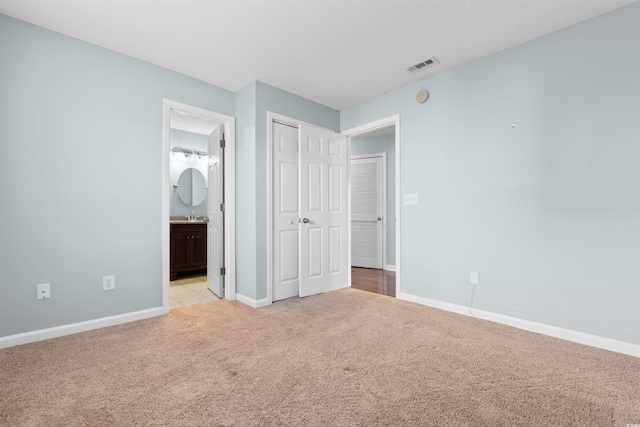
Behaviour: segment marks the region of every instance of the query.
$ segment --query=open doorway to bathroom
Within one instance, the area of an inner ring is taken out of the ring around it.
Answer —
[[[235,299],[234,208],[234,189],[233,170],[226,170],[225,165],[234,163],[234,118],[187,105],[164,100],[163,187],[163,311],[214,301],[224,298]]]
[[[209,206],[215,202],[208,197],[208,189],[210,185],[218,185],[209,176],[209,165],[210,155],[208,147],[210,138],[220,139],[221,135],[219,123],[176,110],[172,110],[170,118],[170,274],[170,309],[179,308],[218,300],[222,297],[208,287],[207,279],[208,257],[210,251],[219,252],[216,247],[209,248],[207,232]]]

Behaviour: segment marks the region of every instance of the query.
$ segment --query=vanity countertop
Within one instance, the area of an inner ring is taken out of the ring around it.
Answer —
[[[198,224],[207,223],[209,219],[205,216],[200,216],[196,217],[196,220],[189,220],[184,216],[171,216],[170,219],[170,223],[173,224]]]

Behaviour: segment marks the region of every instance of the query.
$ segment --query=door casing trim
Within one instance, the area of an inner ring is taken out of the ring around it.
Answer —
[[[230,116],[163,98],[163,131],[162,154],[162,216],[161,221],[162,227],[161,236],[162,242],[162,314],[168,314],[170,309],[169,287],[170,283],[170,176],[170,121],[171,111],[178,111],[218,123],[224,126],[225,142],[224,174],[225,220],[224,232],[225,236],[224,250],[226,275],[224,280],[225,285],[225,300],[236,300],[236,241],[235,230],[236,226],[235,173],[235,117]]]
[[[394,126],[395,134],[395,217],[396,240],[395,247],[396,262],[395,266],[396,272],[396,294],[401,293],[401,233],[401,196],[400,161],[401,157],[400,146],[400,115],[397,114],[339,132],[347,136],[347,157],[351,159],[351,137],[365,134],[380,128]],[[273,301],[273,258],[271,249],[273,244],[273,194],[272,190],[273,184],[273,132],[272,125],[274,120],[292,126],[298,126],[299,124],[316,125],[268,111],[267,116],[267,227],[267,294],[266,301],[262,300],[264,305],[270,305]],[[348,254],[347,258],[348,266],[348,283],[351,284],[351,221],[348,220]],[[350,179],[349,162],[347,162],[348,172],[347,187],[349,192],[347,200],[349,219],[351,215]]]
[[[393,125],[395,132],[395,229],[396,233],[395,250],[396,261],[395,265],[396,273],[396,295],[401,293],[401,227],[401,170],[400,166],[401,162],[401,146],[400,115],[396,114],[345,130],[340,132],[348,136],[348,154],[350,157],[351,137],[360,136],[375,130]],[[349,224],[349,251],[351,244],[351,229]],[[349,268],[351,257],[349,252]],[[349,175],[349,189],[350,187],[350,173]],[[349,215],[351,213],[349,205]],[[352,276],[349,276],[350,281]]]

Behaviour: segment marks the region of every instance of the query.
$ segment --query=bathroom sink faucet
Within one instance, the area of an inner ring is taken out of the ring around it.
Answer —
[[[195,221],[197,220],[197,216],[196,216],[194,211],[192,209],[192,211],[191,215],[187,216],[189,222],[190,221]]]

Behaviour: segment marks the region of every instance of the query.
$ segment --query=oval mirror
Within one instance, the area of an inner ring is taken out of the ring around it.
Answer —
[[[206,181],[204,175],[198,170],[194,168],[186,168],[180,175],[178,179],[178,196],[183,203],[188,206],[197,206],[204,201],[206,194]]]

